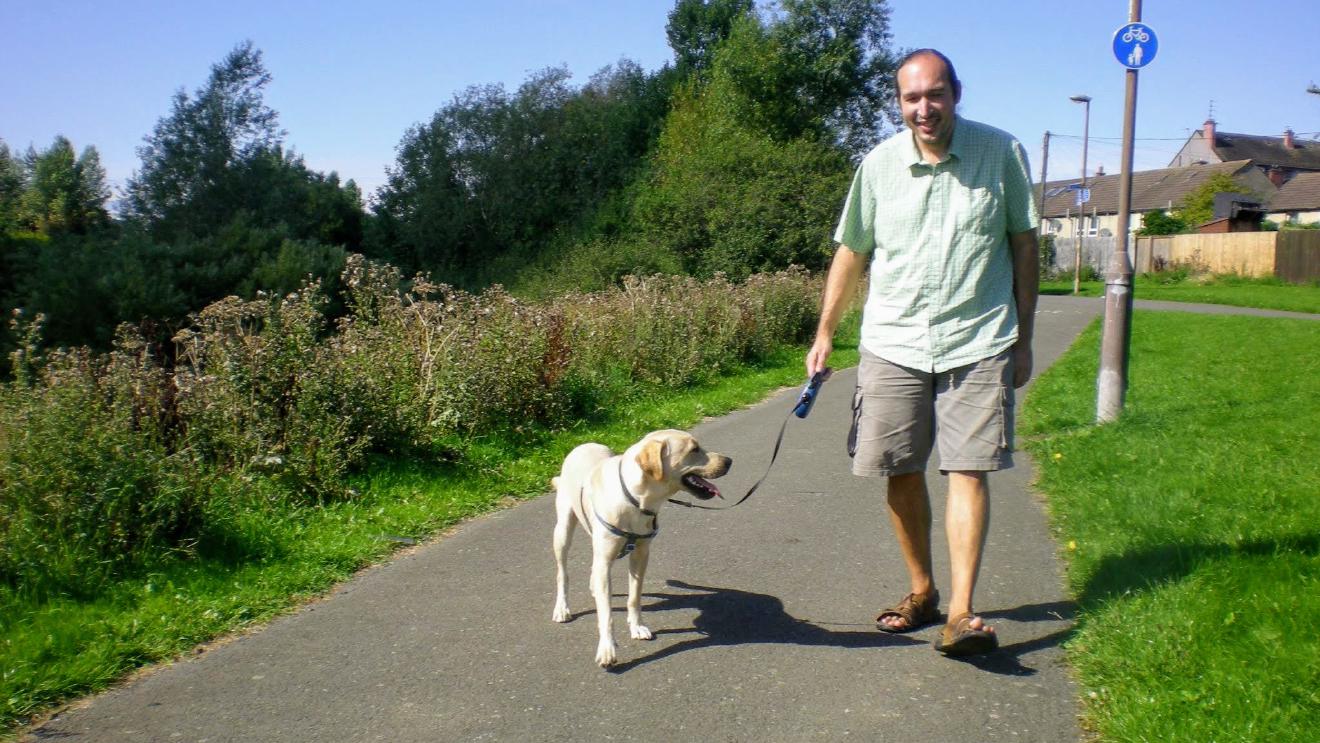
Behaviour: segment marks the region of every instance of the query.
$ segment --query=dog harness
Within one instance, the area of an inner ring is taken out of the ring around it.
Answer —
[[[649,534],[638,534],[626,531],[607,522],[591,507],[592,514],[604,529],[614,535],[623,538],[625,542],[619,553],[614,559],[619,559],[632,553],[635,549],[638,541],[655,537],[658,533],[658,516],[655,512],[642,508],[640,503],[631,493],[622,476],[622,461],[619,462],[618,477],[624,496],[631,505],[645,515],[651,516],[653,528]],[[581,505],[586,506],[584,495],[585,485],[579,489],[579,500]]]

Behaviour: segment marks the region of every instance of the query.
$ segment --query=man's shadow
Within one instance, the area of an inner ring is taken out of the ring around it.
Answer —
[[[647,597],[655,600],[643,607],[645,613],[676,610],[694,609],[698,612],[691,628],[655,630],[655,635],[699,633],[699,637],[679,642],[648,655],[610,667],[611,672],[618,673],[692,649],[758,643],[790,644],[855,648],[918,644],[920,641],[901,635],[886,634],[872,629],[834,631],[787,614],[781,600],[773,596],[732,589],[693,585],[679,580],[666,580],[667,587],[682,589],[686,593],[646,593]]]
[[[609,670],[617,674],[692,649],[757,643],[860,648],[924,645],[926,640],[909,635],[883,633],[869,625],[842,625],[860,629],[830,629],[820,624],[788,615],[781,600],[773,596],[732,589],[695,585],[672,579],[665,583],[683,593],[647,593],[647,597],[654,600],[643,608],[645,612],[695,609],[697,614],[690,629],[664,629],[655,631],[657,635],[698,632],[700,636],[670,645],[650,654],[612,666]],[[1039,639],[1002,648],[995,654],[975,664],[985,670],[1012,675],[1030,675],[1036,671],[1022,665],[1017,659],[1025,653],[1057,644],[1067,634],[1065,630]],[[1022,621],[1071,619],[1072,607],[1061,603],[1036,605],[987,615]]]

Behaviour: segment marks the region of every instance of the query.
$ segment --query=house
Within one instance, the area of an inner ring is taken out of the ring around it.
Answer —
[[[1225,174],[1234,178],[1247,190],[1265,202],[1274,197],[1277,190],[1270,179],[1250,160],[1223,162],[1136,172],[1132,173],[1130,233],[1141,228],[1144,213],[1170,209],[1214,174]],[[1080,234],[1085,237],[1111,237],[1117,232],[1120,173],[1090,177],[1087,183],[1091,198],[1079,211],[1076,188],[1080,185],[1080,178],[1052,181],[1046,184],[1044,204],[1041,210],[1041,234],[1067,238]]]
[[[1287,129],[1278,137],[1219,132],[1213,119],[1207,119],[1200,130],[1193,132],[1180,150],[1169,163],[1170,167],[1175,167],[1249,160],[1279,188],[1301,173],[1320,172],[1320,142],[1296,138],[1291,129]]]
[[[1320,223],[1320,172],[1303,172],[1296,175],[1279,189],[1269,202],[1267,218],[1277,223],[1313,224]]]

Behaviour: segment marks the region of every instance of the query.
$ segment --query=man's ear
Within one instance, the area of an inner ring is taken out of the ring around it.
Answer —
[[[667,454],[668,442],[661,440],[652,440],[643,446],[637,460],[645,478],[659,482],[664,479],[664,464]]]

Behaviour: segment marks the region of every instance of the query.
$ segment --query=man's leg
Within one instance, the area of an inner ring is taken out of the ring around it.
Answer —
[[[946,533],[950,551],[951,577],[948,616],[953,617],[972,612],[972,599],[979,571],[989,516],[989,496],[987,472],[948,472],[948,492],[946,512]],[[973,620],[974,628],[980,628],[979,619]]]
[[[935,590],[932,569],[931,542],[931,510],[924,472],[917,472],[889,476],[887,497],[890,517],[909,575],[911,592],[920,596],[932,594]],[[913,626],[897,613],[885,612],[876,620],[894,631],[905,631]]]
[[[889,515],[901,548],[910,579],[910,592],[918,594],[927,594],[934,590],[930,537],[932,521],[931,510],[924,472],[901,474],[888,477],[888,494]]]

